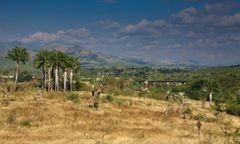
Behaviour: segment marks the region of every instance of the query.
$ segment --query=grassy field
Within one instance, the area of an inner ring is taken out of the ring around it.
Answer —
[[[9,95],[10,102],[3,101],[0,105],[0,143],[5,144],[67,144],[65,143],[79,144],[166,144],[222,144],[228,139],[232,140],[231,136],[226,135],[226,132],[240,127],[240,118],[226,114],[222,114],[216,117],[210,108],[201,109],[201,101],[188,100],[189,107],[192,111],[191,116],[186,119],[182,119],[177,113],[180,106],[175,102],[170,104],[172,111],[167,117],[165,114],[166,106],[166,102],[152,99],[147,99],[129,96],[114,96],[108,99],[106,95],[101,95],[101,101],[99,110],[89,107],[91,100],[91,94],[88,92],[62,93],[48,93],[43,94],[39,92],[19,92]],[[200,136],[198,136],[198,132],[194,127],[197,121],[196,116],[201,117],[202,127]]]

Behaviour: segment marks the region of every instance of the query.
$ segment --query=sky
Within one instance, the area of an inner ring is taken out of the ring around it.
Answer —
[[[5,42],[18,41],[23,43],[41,46],[56,43],[68,46],[79,45],[84,48],[100,52],[105,54],[127,58],[134,58],[148,61],[163,62],[169,63],[174,62],[183,62],[191,60],[197,61],[206,65],[231,65],[240,63],[240,0],[0,0],[0,42]]]

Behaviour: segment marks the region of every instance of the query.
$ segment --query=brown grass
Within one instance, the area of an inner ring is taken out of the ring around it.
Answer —
[[[22,92],[9,95],[12,100],[9,106],[4,106],[0,104],[0,143],[15,144],[15,143],[22,144],[64,144],[68,143],[77,144],[199,144],[212,133],[216,138],[213,143],[224,143],[224,137],[221,128],[223,125],[224,121],[232,121],[231,123],[233,127],[240,127],[240,118],[227,115],[224,116],[224,120],[218,120],[207,122],[203,122],[202,133],[198,138],[197,131],[192,128],[197,121],[193,119],[182,119],[177,116],[172,116],[166,117],[164,114],[166,103],[162,101],[121,96],[114,97],[115,101],[111,103],[100,103],[100,109],[98,110],[88,107],[90,102],[90,93],[86,92],[80,92],[79,95],[81,98],[79,103],[74,103],[66,99],[66,94],[61,93],[55,94],[46,94],[40,98],[38,98],[36,92]],[[201,113],[205,114],[207,118],[215,118],[212,111],[209,109],[201,110],[201,102],[195,101],[189,101],[191,102],[190,106],[193,110],[194,115]],[[10,111],[14,109],[16,110],[16,122],[12,124],[6,123],[10,113]],[[178,108],[178,104],[173,104],[173,108],[176,110]]]

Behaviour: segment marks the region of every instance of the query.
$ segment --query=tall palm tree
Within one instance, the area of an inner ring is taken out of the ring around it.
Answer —
[[[67,70],[68,72],[70,65],[71,67],[71,61],[69,56],[67,55],[65,55],[65,62],[63,67],[64,73],[64,92],[66,92],[67,88]]]
[[[59,51],[53,51],[51,54],[51,64],[54,69],[55,81],[55,91],[59,91],[59,72],[60,68],[61,68],[65,65],[66,61],[66,57],[64,53]]]
[[[46,50],[43,50],[39,51],[36,55],[36,56],[34,60],[34,67],[38,69],[40,69],[41,67],[42,71],[42,89],[46,89],[47,85],[47,69],[49,66],[49,60],[50,52]]]
[[[220,85],[218,81],[210,80],[209,79],[206,83],[206,87],[208,92],[208,98],[211,105],[212,103],[213,97],[213,93],[217,93],[215,94],[219,93],[217,94],[221,93],[220,89]]]
[[[80,68],[80,63],[78,58],[73,56],[69,56],[68,59],[68,64],[70,65],[68,65],[70,72],[70,91],[74,90],[73,89],[73,72],[77,72]]]
[[[9,59],[16,61],[16,66],[15,79],[15,83],[14,88],[16,91],[17,80],[18,82],[19,70],[20,69],[19,66],[21,61],[24,65],[29,59],[29,54],[26,48],[22,48],[17,46],[16,47],[8,51],[7,56],[6,58]]]

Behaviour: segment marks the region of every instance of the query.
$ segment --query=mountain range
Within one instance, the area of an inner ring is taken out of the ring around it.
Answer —
[[[15,47],[16,46],[26,47],[29,51],[31,55],[32,59],[33,59],[35,53],[41,49],[54,50],[56,50],[64,52],[68,54],[73,55],[80,58],[81,64],[82,67],[91,68],[101,68],[122,67],[151,67],[155,68],[166,67],[178,67],[182,68],[191,67],[197,67],[204,66],[204,65],[196,61],[192,60],[185,62],[163,61],[149,61],[141,59],[131,58],[125,58],[114,56],[104,54],[100,52],[87,49],[79,45],[67,45],[59,43],[49,43],[41,46],[32,44],[27,44],[15,41],[16,42],[1,42],[0,45],[0,59],[3,60],[6,55],[8,50]]]

